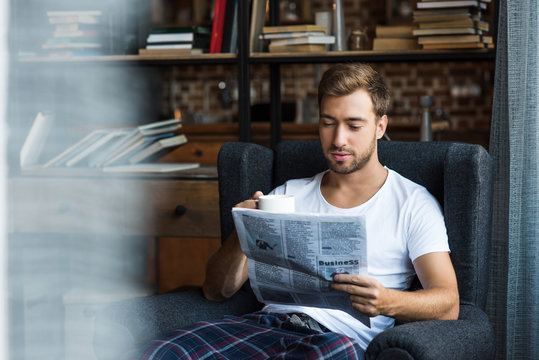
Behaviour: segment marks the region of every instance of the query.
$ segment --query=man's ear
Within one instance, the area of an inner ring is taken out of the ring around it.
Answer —
[[[377,139],[381,139],[385,133],[387,126],[388,122],[388,118],[387,115],[384,115],[378,119],[376,126],[376,133]]]

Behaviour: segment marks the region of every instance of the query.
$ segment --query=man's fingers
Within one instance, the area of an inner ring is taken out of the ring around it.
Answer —
[[[332,283],[332,285],[331,286],[333,290],[344,292],[351,295],[354,295],[362,297],[371,297],[370,294],[369,288],[356,285],[354,285],[347,283]]]
[[[257,200],[259,197],[264,195],[261,191],[257,191],[252,195],[251,200]]]
[[[235,207],[248,208],[254,209],[258,208],[258,198],[264,194],[260,191],[256,191],[250,198],[239,203],[235,205]]]
[[[372,279],[366,276],[349,274],[336,274],[333,278],[334,282],[339,283],[346,283],[355,285],[360,286],[371,286],[372,284]]]

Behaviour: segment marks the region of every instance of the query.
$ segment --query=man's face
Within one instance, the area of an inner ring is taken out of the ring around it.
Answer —
[[[377,139],[382,137],[388,120],[385,115],[377,121],[370,95],[364,90],[360,89],[349,95],[340,97],[326,96],[321,100],[319,130],[322,148],[330,169],[338,174],[349,174],[363,168],[373,157],[377,150]]]

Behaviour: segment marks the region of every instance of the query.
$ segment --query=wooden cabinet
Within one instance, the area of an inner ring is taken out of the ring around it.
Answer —
[[[138,179],[74,178],[17,177],[9,179],[10,187],[10,232],[86,234],[113,234],[130,236],[219,237],[219,224],[217,182],[213,180]]]
[[[158,284],[158,293],[164,293],[170,291],[182,286],[201,286],[205,278],[206,264],[209,258],[220,246],[221,242],[219,238],[179,238],[165,237],[159,239],[158,252],[159,263],[157,269],[159,281]]]
[[[8,182],[9,232],[13,234],[34,234],[60,236],[64,235],[138,237],[157,238],[157,261],[155,265],[157,274],[157,290],[162,292],[184,285],[201,285],[204,278],[204,269],[207,258],[220,246],[220,230],[217,180],[215,167],[203,167],[173,175],[137,177],[133,176],[109,177],[90,172],[81,175],[80,171],[37,170],[30,175],[11,177]]]

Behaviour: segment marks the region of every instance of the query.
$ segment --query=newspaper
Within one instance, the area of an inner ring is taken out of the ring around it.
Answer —
[[[253,209],[233,208],[232,213],[242,249],[248,259],[249,278],[254,292],[261,303],[290,304],[342,310],[350,314],[370,328],[369,317],[353,308],[348,294],[330,289],[330,283],[336,273],[343,273],[367,275],[367,254],[365,218],[361,216],[351,216],[318,214],[276,213]]]

